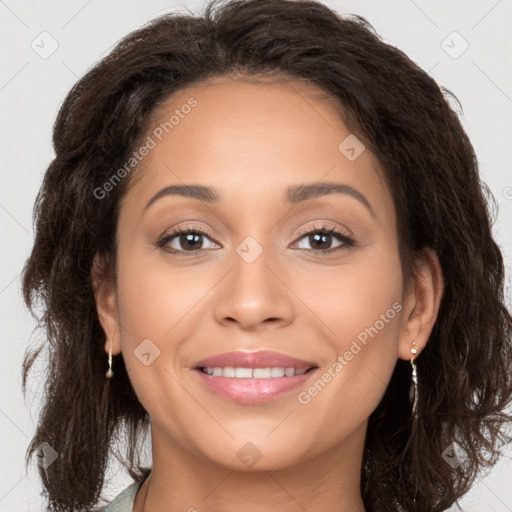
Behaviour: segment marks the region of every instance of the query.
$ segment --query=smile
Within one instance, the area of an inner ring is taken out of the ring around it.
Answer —
[[[296,375],[301,375],[306,373],[307,369],[296,369],[292,367],[287,368],[281,367],[253,368],[214,367],[208,367],[199,369],[210,376],[219,377],[224,377],[242,379],[262,379],[286,377],[292,377]]]

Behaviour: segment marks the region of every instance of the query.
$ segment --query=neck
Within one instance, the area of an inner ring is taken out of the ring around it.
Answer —
[[[328,510],[339,512],[365,512],[360,492],[360,478],[366,423],[338,444],[327,451],[313,456],[296,464],[277,469],[243,471],[220,465],[202,457],[176,443],[152,422],[151,427],[152,437],[153,469],[136,496],[133,512],[151,512],[156,510],[197,512],[208,511],[238,512],[249,508],[254,512],[308,511],[313,512]]]

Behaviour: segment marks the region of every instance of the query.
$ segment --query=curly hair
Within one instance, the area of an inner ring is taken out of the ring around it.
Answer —
[[[97,315],[91,271],[97,253],[108,263],[105,272],[115,279],[117,221],[121,200],[134,176],[125,177],[102,201],[94,193],[126,162],[146,132],[158,107],[173,93],[215,77],[243,76],[250,80],[297,80],[316,85],[338,105],[339,115],[380,161],[394,200],[401,261],[406,279],[414,275],[414,255],[427,246],[436,251],[442,268],[445,288],[436,322],[427,345],[418,357],[419,419],[412,422],[409,398],[410,365],[399,359],[386,392],[368,422],[361,477],[361,493],[367,511],[445,511],[468,491],[480,471],[496,463],[503,444],[511,441],[504,433],[512,418],[506,412],[512,397],[512,318],[505,305],[503,257],[491,231],[495,213],[494,197],[480,179],[475,151],[449,101],[455,97],[439,85],[401,51],[383,42],[368,22],[360,16],[342,16],[319,2],[302,0],[210,0],[200,17],[174,12],[159,17],[123,38],[107,56],[92,67],[73,87],[62,104],[53,129],[54,158],[47,170],[34,207],[35,243],[23,271],[23,298],[45,334],[39,346],[26,352],[23,364],[23,393],[31,367],[43,349],[49,354],[44,400],[35,434],[26,453],[26,464],[44,441],[59,454],[53,464],[39,470],[49,508],[59,512],[95,506],[101,498],[106,471],[115,443],[123,437],[128,442],[120,459],[132,477],[140,482],[150,469],[138,467],[140,434],[148,431],[149,418],[132,388],[122,357],[114,357],[115,380],[105,379],[104,334]],[[446,463],[442,453],[455,441],[466,454],[457,468]],[[43,313],[34,313],[38,303]]]

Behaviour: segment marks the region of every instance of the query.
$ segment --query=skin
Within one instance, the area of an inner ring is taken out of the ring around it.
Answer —
[[[158,123],[165,121],[192,96],[199,102],[141,162],[122,202],[118,222],[118,252],[117,283],[106,280],[97,283],[96,299],[99,317],[114,355],[122,353],[134,390],[151,417],[153,470],[136,497],[134,511],[224,511],[365,511],[359,487],[363,448],[368,418],[383,396],[398,358],[411,359],[410,347],[415,339],[419,354],[427,342],[437,314],[443,288],[440,264],[433,250],[424,252],[413,288],[406,293],[398,249],[395,208],[377,159],[366,149],[352,162],[337,147],[350,133],[331,103],[323,100],[315,87],[294,82],[253,84],[230,78],[220,78],[173,94],[154,116]],[[320,368],[304,387],[272,402],[251,405],[235,403],[211,393],[191,370],[197,360],[233,350],[256,351],[266,349],[314,362]],[[297,395],[325,373],[365,328],[372,326],[397,302],[401,308],[308,404],[299,403]],[[284,200],[287,187],[315,182],[347,184],[365,196],[373,212],[350,194],[332,193],[291,205]],[[163,196],[144,211],[146,204],[162,187],[193,184],[215,187],[221,199],[216,204],[176,195]],[[199,238],[195,255],[175,237],[166,247],[189,252],[183,257],[156,247],[159,237],[177,227],[206,229],[208,236]],[[353,237],[354,245],[330,254],[315,253],[314,248],[334,249],[345,244],[334,235],[322,246],[303,233],[323,226],[339,229]],[[235,250],[248,235],[254,238],[264,251],[249,264]],[[146,367],[133,352],[147,338],[160,350],[160,355]],[[249,468],[236,455],[249,442],[261,453],[261,459]]]

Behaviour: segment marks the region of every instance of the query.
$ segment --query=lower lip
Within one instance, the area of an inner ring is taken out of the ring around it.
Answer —
[[[279,398],[304,384],[312,375],[316,373],[316,369],[310,370],[304,374],[287,377],[263,378],[259,379],[251,378],[233,378],[213,376],[203,373],[200,369],[195,369],[194,373],[198,374],[202,382],[210,389],[216,393],[233,401],[244,404],[252,404],[265,402]]]

